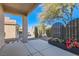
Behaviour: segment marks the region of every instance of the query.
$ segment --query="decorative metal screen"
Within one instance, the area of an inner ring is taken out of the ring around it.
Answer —
[[[66,28],[68,29],[66,29],[67,35],[66,34],[67,39],[72,37],[72,35],[75,40],[79,40],[79,19],[74,19],[76,20],[72,20],[67,24]]]
[[[58,22],[54,24],[53,23],[52,30],[52,37],[54,38],[58,38],[63,39],[64,38],[66,33],[65,32],[65,28],[63,24],[59,22]]]

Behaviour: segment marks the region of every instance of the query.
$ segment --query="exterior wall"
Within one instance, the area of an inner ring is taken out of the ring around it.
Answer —
[[[5,25],[5,39],[9,39],[16,38],[16,25]]]
[[[4,25],[5,31],[5,42],[9,42],[14,40],[18,38],[19,38],[19,31],[18,33],[19,26],[17,25],[15,20],[11,19],[9,18],[11,17],[6,17],[5,15],[5,27]]]
[[[1,6],[0,7],[0,48],[5,44],[4,39],[4,21],[3,10]]]
[[[34,27],[31,28],[33,29],[29,29],[28,34],[32,35],[31,36],[31,37],[35,37],[34,32]]]

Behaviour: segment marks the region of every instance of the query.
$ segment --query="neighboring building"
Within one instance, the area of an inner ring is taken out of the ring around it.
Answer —
[[[19,33],[18,30],[19,32],[19,27],[16,23],[16,21],[9,18],[10,17],[5,17],[5,19],[4,29],[5,33],[5,42],[13,41],[14,40],[18,38],[19,37]]]
[[[54,24],[53,25],[51,29],[52,31],[52,36],[53,38],[57,38],[61,39],[65,38],[66,32],[65,33],[65,28],[63,24],[59,22],[58,22]]]
[[[67,34],[67,38],[71,38],[73,35],[74,39],[75,39],[79,40],[79,19],[77,19],[70,21],[67,25],[67,31],[66,29]]]
[[[19,38],[22,38],[23,34],[23,30],[21,26],[19,29]]]
[[[32,27],[32,28],[28,30],[28,38],[32,38],[35,37],[34,32],[34,27]]]

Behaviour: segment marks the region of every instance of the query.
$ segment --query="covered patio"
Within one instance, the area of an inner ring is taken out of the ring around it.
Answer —
[[[55,46],[51,45],[46,41],[39,39],[35,40],[28,41],[28,43],[23,44],[21,41],[17,42],[17,41],[13,43],[9,43],[9,44],[2,48],[2,50],[0,50],[0,55],[5,56],[76,56],[76,55],[67,51],[63,50],[62,49]]]
[[[4,14],[7,13],[11,13],[11,14],[19,16],[19,15],[22,16],[22,20],[23,22],[22,27],[23,31],[22,36],[23,39],[22,40],[23,42],[27,42],[27,38],[28,28],[28,24],[27,15],[39,4],[33,3],[18,3],[20,4],[16,3],[1,3],[0,6],[0,47],[4,46],[5,45],[4,38],[5,35],[4,30],[4,16],[5,18]]]
[[[28,21],[27,17],[28,13],[29,13],[37,6],[39,5],[34,3],[28,3],[30,4],[26,3],[21,4],[19,3],[20,4],[16,3],[15,4],[11,3],[11,4],[6,3],[4,4],[0,4],[0,49],[1,47],[0,51],[0,55],[5,56],[75,56],[75,54],[69,52],[61,49],[52,45],[48,44],[48,42],[40,39],[36,39],[36,38],[33,40],[28,41],[27,37],[28,35],[28,31],[27,33],[28,29]],[[22,38],[22,42],[20,41],[16,42],[18,41],[12,42],[8,43],[10,44],[5,44],[4,39],[4,35],[5,37],[4,32],[4,13],[11,13],[15,15],[21,15],[23,20],[23,27],[22,25],[23,29]]]

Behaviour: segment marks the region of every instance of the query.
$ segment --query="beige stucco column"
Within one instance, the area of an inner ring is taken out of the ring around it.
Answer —
[[[4,13],[2,5],[0,3],[0,49],[3,45],[4,47],[5,42],[4,44]]]
[[[26,43],[28,40],[28,25],[27,16],[22,16],[23,20],[23,35],[22,42]]]

